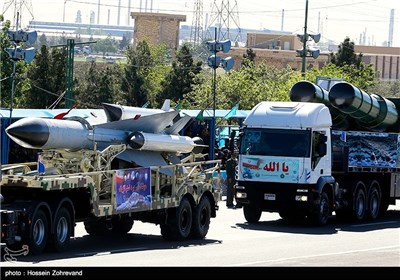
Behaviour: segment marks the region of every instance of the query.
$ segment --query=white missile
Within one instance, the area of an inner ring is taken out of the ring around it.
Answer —
[[[138,150],[161,151],[171,152],[188,153],[192,152],[197,143],[201,142],[201,138],[192,138],[187,136],[160,134],[146,133],[137,131],[130,134],[129,144],[131,148]]]
[[[108,146],[114,144],[127,144],[129,148],[140,151],[144,150],[149,151],[181,153],[187,153],[192,152],[195,147],[203,144],[200,138],[192,138],[185,136],[175,135],[187,122],[189,118],[187,117],[182,118],[171,127],[165,128],[179,113],[178,111],[171,111],[147,116],[136,119],[130,119],[100,124],[92,126],[83,119],[78,120],[65,120],[38,118],[23,118],[10,125],[6,130],[7,135],[18,144],[26,148],[41,149],[64,149],[68,150],[91,149],[103,149]]]

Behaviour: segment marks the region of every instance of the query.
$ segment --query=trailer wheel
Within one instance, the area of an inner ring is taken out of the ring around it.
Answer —
[[[39,209],[35,214],[32,220],[32,221],[29,234],[29,252],[34,255],[38,255],[38,254],[42,253],[46,246],[49,231],[48,222],[47,216],[45,215],[44,211]]]
[[[114,234],[126,234],[132,229],[134,222],[133,218],[126,215],[124,217],[123,215],[120,219],[112,221],[113,227],[112,229]]]
[[[372,186],[369,193],[368,200],[368,218],[372,220],[376,219],[378,216],[379,215],[380,203],[381,198],[380,197],[380,193],[377,187],[376,186]]]
[[[162,237],[166,240],[173,240],[178,241],[186,239],[189,235],[191,230],[192,224],[192,210],[191,205],[187,198],[183,198],[180,204],[173,213],[170,214],[167,219],[168,219],[166,223],[160,225]]]
[[[354,220],[358,221],[362,221],[364,219],[365,215],[366,197],[365,192],[363,188],[358,188],[355,195],[354,199],[353,216]]]
[[[261,217],[262,211],[256,208],[249,205],[245,205],[244,204],[243,209],[244,216],[247,222],[252,223],[257,223]]]
[[[55,220],[55,231],[52,237],[53,245],[56,251],[60,252],[65,250],[70,242],[71,233],[72,229],[71,217],[69,211],[65,208],[64,207],[58,210]]]
[[[207,235],[209,228],[211,216],[211,206],[209,198],[205,196],[203,196],[200,201],[199,204],[195,207],[193,215],[193,222],[190,237],[196,239],[203,239]]]
[[[320,202],[311,214],[310,217],[311,222],[316,225],[321,226],[326,225],[328,221],[330,214],[330,203],[328,194],[325,192],[321,192]]]

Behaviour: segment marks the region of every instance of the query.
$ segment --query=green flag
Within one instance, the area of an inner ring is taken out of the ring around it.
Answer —
[[[227,115],[225,115],[224,119],[228,119],[233,116],[236,115],[237,109],[239,105],[239,102],[237,102],[233,108],[229,111]]]
[[[182,108],[183,102],[184,101],[179,101],[179,103],[175,106],[175,110],[180,110]]]
[[[196,117],[196,119],[202,122],[204,120],[203,115],[204,110],[200,110],[200,111]]]

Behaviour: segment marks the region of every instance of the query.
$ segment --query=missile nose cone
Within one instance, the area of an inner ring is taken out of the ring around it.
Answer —
[[[134,132],[129,136],[129,140],[128,141],[130,146],[134,149],[138,149],[142,148],[145,142],[145,140],[143,134],[139,132]]]
[[[111,121],[117,121],[121,119],[122,115],[122,109],[117,105],[113,104],[103,103],[103,107],[108,120]]]
[[[45,145],[48,140],[49,136],[49,129],[45,121],[39,118],[35,119],[30,118],[28,119],[22,119],[12,124],[6,129],[6,133],[18,144],[24,147],[33,148],[40,148]]]

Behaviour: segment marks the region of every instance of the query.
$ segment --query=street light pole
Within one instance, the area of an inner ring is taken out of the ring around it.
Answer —
[[[210,123],[210,132],[209,153],[209,159],[214,161],[215,157],[215,123],[216,123],[215,119],[216,115],[215,116],[216,106],[216,67],[214,67],[213,70],[213,115],[212,119]],[[217,57],[217,50],[215,47],[214,54],[214,65],[216,65]],[[217,42],[217,29],[215,26],[215,42]]]
[[[308,9],[308,0],[306,0],[305,17],[304,33],[303,46],[302,63],[302,75],[305,76],[306,66],[306,59],[307,37],[308,39],[307,31],[307,27]]]

